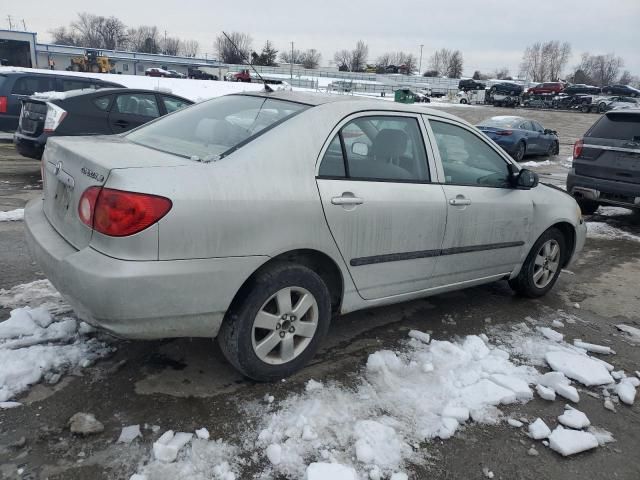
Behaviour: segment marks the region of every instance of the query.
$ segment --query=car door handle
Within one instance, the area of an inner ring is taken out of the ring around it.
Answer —
[[[118,120],[114,122],[114,125],[118,126],[123,128],[128,126],[129,124],[129,122],[122,120]]]
[[[338,197],[333,197],[330,202],[334,205],[360,205],[364,203],[364,201],[362,198],[344,194]]]
[[[471,200],[461,196],[458,196],[458,197],[450,199],[448,204],[455,206],[464,206],[471,205]]]

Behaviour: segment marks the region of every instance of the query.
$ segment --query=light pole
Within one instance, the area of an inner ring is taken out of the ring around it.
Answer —
[[[419,69],[419,75],[422,75],[421,68],[422,59],[423,53],[423,49],[424,45],[422,43],[420,46],[420,52]]]
[[[292,75],[293,69],[294,51],[294,43],[292,40],[291,45],[291,49],[290,68],[290,78],[292,81],[293,73]]]

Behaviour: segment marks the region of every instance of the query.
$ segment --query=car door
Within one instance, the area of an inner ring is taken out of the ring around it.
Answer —
[[[548,152],[555,138],[551,135],[546,133],[544,127],[539,123],[535,121],[531,121],[532,128],[537,135],[538,149],[537,153],[543,154]]]
[[[109,122],[112,133],[121,133],[127,131],[152,120],[160,116],[156,96],[152,93],[131,92],[133,93],[125,93],[117,94],[109,115]]]
[[[531,121],[526,120],[519,125],[519,129],[524,132],[525,138],[527,144],[526,151],[527,154],[532,154],[539,153],[540,148],[539,141],[539,134],[535,131]]]
[[[446,204],[442,186],[431,181],[435,176],[435,164],[432,155],[427,155],[424,125],[418,115],[385,112],[381,113],[367,112],[350,117],[339,124],[329,138],[321,154],[317,174],[317,183],[327,223],[359,293],[364,299],[374,299],[418,291],[435,286],[432,276],[442,243],[446,224]]]
[[[509,161],[477,132],[462,124],[439,118],[428,118],[428,126],[439,167],[439,177],[445,193],[448,211],[446,231],[441,254],[434,273],[434,278],[444,285],[506,275],[512,271],[523,259],[524,245],[530,238],[533,206],[529,191],[512,188],[510,180]]]

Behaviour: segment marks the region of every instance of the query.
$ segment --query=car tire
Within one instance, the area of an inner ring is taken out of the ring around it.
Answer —
[[[533,245],[518,275],[514,278],[509,280],[510,287],[518,294],[530,298],[536,298],[544,295],[553,287],[556,282],[567,254],[567,247],[565,238],[561,231],[552,227],[544,232]]]
[[[524,157],[526,150],[526,146],[523,141],[519,141],[517,146],[516,149],[512,155],[513,158],[518,162],[522,161]]]
[[[558,155],[559,151],[559,144],[557,140],[554,140],[549,147],[548,151],[547,152],[547,156],[553,156]]]
[[[599,207],[599,203],[595,201],[591,200],[583,199],[576,199],[576,200],[580,208],[583,215],[592,215],[597,211]]]
[[[603,113],[605,113],[607,109],[607,107],[606,103],[602,102],[598,104],[598,112]]]
[[[462,98],[459,103],[462,104],[468,104],[468,101],[466,99]]]
[[[282,262],[273,265],[258,273],[250,282],[239,301],[232,305],[224,319],[217,338],[223,354],[232,365],[244,375],[257,381],[270,382],[287,377],[304,367],[315,354],[320,343],[328,331],[331,317],[331,304],[329,290],[321,277],[312,270],[302,265]],[[295,315],[297,308],[302,308],[302,298],[311,305],[298,319]],[[264,321],[265,328],[256,327],[256,322]],[[295,334],[296,327],[300,333],[303,323],[305,334]],[[288,352],[283,351],[288,345]],[[287,307],[287,297],[290,303]]]

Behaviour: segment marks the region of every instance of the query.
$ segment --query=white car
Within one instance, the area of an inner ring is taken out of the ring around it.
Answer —
[[[203,102],[166,116],[122,136],[50,137],[43,156],[44,198],[31,202],[24,213],[28,241],[42,269],[82,319],[124,337],[151,338],[188,336],[217,337],[227,359],[244,374],[257,380],[275,380],[291,374],[309,362],[336,315],[506,279],[516,292],[533,298],[546,294],[583,247],[586,228],[576,201],[562,190],[539,184],[537,174],[519,167],[498,145],[465,121],[436,109],[347,96],[280,91],[229,95]]]

